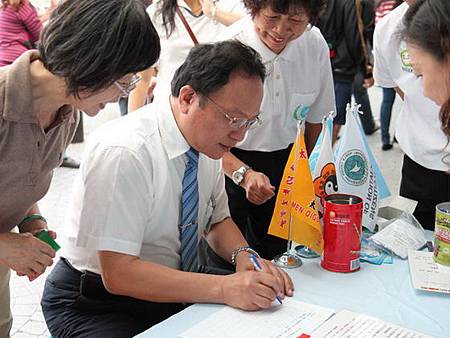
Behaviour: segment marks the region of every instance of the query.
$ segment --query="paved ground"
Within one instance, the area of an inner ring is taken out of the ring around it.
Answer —
[[[27,279],[18,277],[14,275],[11,279],[12,308],[14,319],[12,334],[12,338],[43,337],[49,337],[39,303],[46,276],[42,276],[30,284]],[[58,168],[55,172],[54,178],[49,192],[40,203],[41,210],[47,219],[51,228],[61,233],[64,226],[64,217],[69,207],[72,184],[77,170],[72,169]],[[398,194],[402,153],[397,144],[392,150],[385,152],[381,150],[380,131],[368,137],[369,143],[377,159],[383,173],[393,194]],[[89,134],[95,128],[105,122],[120,116],[116,105],[109,105],[95,118],[84,117],[85,136]],[[378,118],[381,93],[380,88],[374,88],[369,91],[375,118]],[[75,157],[80,158],[84,147],[84,143],[71,145],[68,152]],[[400,106],[398,98],[394,107],[392,126]],[[46,273],[50,272],[49,268]]]

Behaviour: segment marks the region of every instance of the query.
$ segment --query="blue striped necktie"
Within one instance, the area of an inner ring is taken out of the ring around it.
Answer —
[[[197,271],[198,267],[198,222],[197,224],[199,198],[197,177],[198,161],[198,152],[191,147],[186,153],[188,161],[185,170],[182,185],[182,220],[180,230],[180,238],[181,246],[180,250],[181,256],[181,269],[184,271]]]

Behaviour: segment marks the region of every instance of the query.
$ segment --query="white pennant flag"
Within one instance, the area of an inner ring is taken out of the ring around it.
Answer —
[[[358,124],[359,105],[347,105],[346,122],[345,127],[339,148],[336,155],[336,165],[337,181],[340,193],[352,194],[363,198],[363,214],[362,225],[372,231],[375,229],[379,203],[378,188],[375,172],[370,161],[364,140],[364,136]]]
[[[334,156],[332,149],[331,132],[332,134],[333,117],[331,113],[329,116],[324,119],[321,134],[311,156],[317,151],[317,156],[314,164],[314,168],[311,168],[313,175],[313,182],[316,199],[317,209],[319,213],[320,222],[323,228],[323,211],[322,198],[331,194],[338,193],[338,189]]]

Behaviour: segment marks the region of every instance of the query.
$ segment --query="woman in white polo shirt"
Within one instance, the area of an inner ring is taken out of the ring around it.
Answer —
[[[450,154],[450,146],[447,135],[443,133],[439,119],[439,112],[441,108],[437,103],[424,96],[424,90],[427,85],[428,75],[422,79],[414,73],[407,44],[400,33],[404,28],[404,20],[410,6],[413,6],[416,0],[405,0],[405,2],[390,13],[377,24],[374,35],[374,77],[377,84],[387,88],[394,88],[403,100],[402,108],[397,118],[395,135],[404,154],[400,187],[400,195],[418,202],[413,214],[425,229],[434,230],[435,222],[435,208],[437,204],[450,200],[450,177],[447,173],[449,169],[448,161]],[[423,32],[428,43],[435,39],[430,29],[440,22],[443,28],[448,29],[448,19],[443,12],[436,12],[434,17],[429,18],[430,24]],[[440,74],[432,76],[430,83],[435,83],[440,78]],[[438,1],[432,0],[433,5],[439,3],[448,6],[448,1]]]
[[[238,20],[246,13],[241,0],[160,0],[154,2],[147,10],[161,40],[161,55],[157,66],[140,73],[142,79],[136,88],[130,95],[128,105],[128,111],[133,111],[143,106],[148,96],[169,95],[170,91],[170,82],[177,68],[182,64],[192,47],[197,43],[207,43],[215,41],[224,28]],[[156,87],[152,91],[152,83],[155,79],[157,73]],[[183,22],[184,18],[189,28]],[[190,28],[192,35],[188,32]]]
[[[450,25],[449,21],[450,15],[450,2],[447,0],[419,0],[410,7],[405,16],[405,27],[403,33],[405,39],[408,45],[408,50],[415,73],[423,78],[423,87],[424,95],[431,99],[437,104],[441,106],[440,118],[441,118],[442,129],[447,136],[450,137]]]
[[[257,50],[266,64],[268,75],[264,84],[264,95],[261,112],[262,125],[249,131],[245,139],[223,157],[223,167],[228,178],[226,186],[232,218],[239,226],[252,247],[257,248],[262,256],[269,259],[286,250],[286,241],[267,234],[268,227],[274,210],[275,197],[289,153],[296,136],[297,123],[292,116],[292,112],[299,106],[310,107],[306,120],[305,137],[309,151],[313,147],[321,128],[321,121],[331,110],[335,110],[335,102],[331,68],[327,43],[318,29],[312,26],[325,5],[325,0],[308,1],[304,0],[277,1],[273,0],[244,0],[244,4],[251,14],[231,26],[226,33],[226,38],[235,38]]]

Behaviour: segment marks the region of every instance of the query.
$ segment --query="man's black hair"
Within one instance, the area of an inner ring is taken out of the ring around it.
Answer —
[[[229,40],[212,44],[205,44],[196,46],[192,48],[185,61],[177,70],[171,82],[171,92],[173,97],[178,97],[181,86],[190,85],[197,92],[202,95],[207,96],[216,91],[228,83],[231,74],[237,72],[249,77],[254,76],[261,78],[263,82],[266,75],[264,66],[260,56],[253,48],[247,46],[236,40]]]

